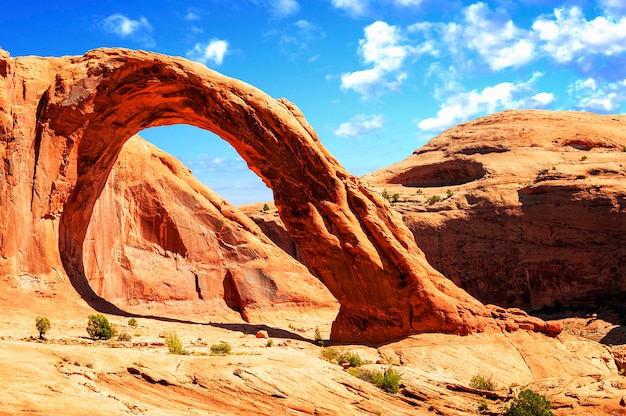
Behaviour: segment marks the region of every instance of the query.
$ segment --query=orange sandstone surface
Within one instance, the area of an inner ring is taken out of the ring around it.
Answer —
[[[123,251],[111,240],[93,245],[86,238],[91,223],[95,234],[111,235],[115,231],[102,221],[93,223],[94,209],[126,140],[144,128],[177,123],[190,124],[216,133],[234,147],[253,170],[273,189],[280,217],[308,263],[310,270],[328,289],[341,305],[330,336],[335,340],[380,343],[423,332],[466,334],[497,327],[490,310],[431,267],[407,227],[376,190],[347,172],[323,147],[299,110],[285,99],[273,99],[254,87],[187,60],[138,51],[102,48],[78,57],[54,58],[10,58],[5,51],[0,62],[0,97],[3,171],[2,194],[3,225],[0,246],[3,273],[12,276],[30,276],[47,281],[69,281],[80,297],[98,310],[120,313],[119,307],[100,295],[130,303],[145,295],[149,298],[204,296],[202,291],[222,282],[224,300],[245,310],[245,281],[271,290],[264,266],[222,267],[212,271],[192,265],[206,240],[181,227],[186,220],[174,218],[151,197],[148,183],[144,184],[148,196],[142,207],[128,207],[140,216],[132,220],[140,229],[121,230],[121,239],[132,243]],[[181,259],[178,274],[144,289],[132,273],[143,276],[163,266],[141,261],[129,254],[135,248],[145,249],[146,242],[157,243],[169,258]],[[537,320],[523,319],[523,327],[553,333],[560,329]],[[247,261],[258,255],[261,264],[264,254],[238,251],[239,259]],[[217,238],[232,246],[236,236],[229,240],[228,224]],[[99,251],[100,257],[115,257],[100,265],[92,254]],[[184,281],[180,287],[161,290],[158,285],[171,285]],[[106,270],[114,275],[110,283],[101,278]]]
[[[619,372],[624,353],[616,351],[617,363],[605,346],[526,315],[522,310],[485,307],[429,266],[398,214],[370,186],[346,173],[318,142],[314,133],[292,103],[271,98],[249,86],[182,59],[125,50],[98,50],[76,58],[12,58],[0,50],[0,319],[0,398],[0,414],[149,415],[209,414],[220,415],[355,415],[476,414],[483,395],[488,393],[487,412],[498,414],[522,388],[533,388],[551,399],[557,415],[620,414],[626,383]],[[275,190],[277,211],[313,272],[340,302],[339,318],[332,297],[303,267],[281,253],[255,225],[218,196],[198,184],[181,164],[133,135],[148,126],[185,122],[209,129],[234,145],[250,166]],[[403,375],[399,393],[388,394],[320,357],[322,350],[313,342],[318,329],[328,346],[360,354],[369,370],[382,371],[391,365]],[[87,315],[103,311],[124,338],[101,342],[86,338]],[[497,386],[493,394],[467,388],[472,377],[479,374],[492,378]],[[188,355],[169,355],[162,336],[177,332]],[[48,316],[53,324],[44,341],[36,340],[34,317]],[[228,341],[234,352],[226,357],[210,356],[210,346]],[[592,323],[600,335],[620,328],[599,321]],[[517,328],[550,331],[552,338],[534,331],[512,330]],[[136,316],[137,327],[128,325],[129,314]],[[411,335],[428,330],[453,333]],[[357,343],[335,343],[328,338]],[[362,344],[383,343],[377,348]]]
[[[411,230],[429,262],[438,270],[484,303],[495,303],[508,307],[532,308],[620,303],[626,288],[626,271],[623,260],[626,256],[626,116],[558,111],[505,111],[462,124],[443,133],[402,161],[365,176],[366,180],[391,194],[398,193],[401,200],[393,205]]]

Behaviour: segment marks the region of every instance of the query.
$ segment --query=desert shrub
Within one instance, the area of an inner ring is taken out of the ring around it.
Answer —
[[[352,367],[358,367],[362,365],[363,361],[361,357],[357,354],[352,352],[348,352],[340,357],[342,358],[341,363],[347,363]]]
[[[185,351],[183,349],[182,342],[175,331],[171,333],[168,333],[165,337],[165,343],[168,348],[169,354],[184,354]]]
[[[401,380],[401,374],[391,366],[388,366],[382,373],[378,371],[360,368],[350,368],[350,374],[375,385],[379,388],[389,393],[397,393],[399,389],[399,385]]]
[[[551,403],[543,396],[529,389],[519,392],[519,395],[513,401],[510,407],[505,408],[505,416],[554,416],[553,412],[551,410]]]
[[[262,209],[263,212],[266,212],[270,210],[270,209],[267,203],[265,203]]]
[[[47,317],[37,316],[36,319],[36,326],[39,333],[39,337],[40,339],[44,339],[46,332],[50,330],[51,326],[51,324],[48,318]]]
[[[134,318],[130,318],[128,321],[128,326],[132,328],[137,328],[138,324],[137,320]]]
[[[479,413],[482,413],[488,410],[489,403],[487,399],[483,397],[479,402],[477,409]]]
[[[131,341],[132,338],[131,335],[130,335],[124,331],[123,332],[119,334],[117,339],[120,341]]]
[[[339,351],[334,347],[330,347],[326,348],[323,348],[321,352],[321,357],[326,360],[330,362],[334,361],[338,361],[338,359],[340,355]]]
[[[268,339],[266,345],[267,347],[271,347],[275,344],[274,343],[272,339]]]
[[[427,202],[431,205],[433,204],[441,201],[441,196],[437,195],[434,195],[427,199]]]
[[[336,363],[340,365],[347,363],[351,367],[358,367],[363,364],[362,358],[357,354],[350,351],[342,353],[334,347],[331,347],[322,349],[321,357],[327,361]]]
[[[470,381],[469,386],[472,388],[481,390],[492,391],[496,389],[495,383],[489,378],[485,377],[481,375],[475,375]]]
[[[387,199],[385,200],[389,200],[391,199],[391,195],[388,193],[386,189],[384,190],[383,190],[382,194],[381,194],[383,198]]]
[[[215,344],[210,347],[211,353],[211,355],[229,355],[231,352],[231,346],[227,343],[218,343],[220,344]]]
[[[452,198],[453,194],[454,195],[452,191],[449,188],[446,192],[446,199]]]
[[[393,203],[397,203],[399,201],[400,197],[401,196],[397,193],[394,193],[391,198]]]
[[[90,315],[88,319],[88,325],[86,329],[91,338],[96,339],[110,339],[113,335],[113,329],[107,318],[100,314],[95,315]]]
[[[316,326],[314,336],[314,340],[316,344],[322,347],[323,347],[324,343],[323,339],[322,341],[321,333],[319,329],[320,328]]]

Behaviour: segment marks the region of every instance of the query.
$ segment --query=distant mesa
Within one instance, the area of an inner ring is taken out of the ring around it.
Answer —
[[[622,261],[626,256],[626,116],[574,112],[530,111],[502,112],[465,123],[442,133],[406,159],[363,177],[380,188],[391,190],[392,183],[407,186],[421,185],[423,193],[416,197],[414,190],[392,188],[414,202],[393,205],[400,212],[430,264],[481,301],[511,307],[532,308],[604,304],[619,300],[626,291],[626,272]],[[432,195],[445,195],[449,188],[454,196],[438,204],[424,203]],[[452,174],[466,180],[454,183]]]

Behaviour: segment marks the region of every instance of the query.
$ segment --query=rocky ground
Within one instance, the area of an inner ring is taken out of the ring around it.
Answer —
[[[487,414],[499,414],[514,395],[527,387],[546,395],[552,402],[557,415],[624,414],[626,408],[619,405],[626,392],[626,377],[621,376],[611,351],[619,358],[625,356],[618,346],[604,345],[586,338],[602,339],[622,329],[595,316],[565,320],[566,330],[556,338],[524,331],[459,336],[436,334],[418,335],[376,348],[357,345],[333,345],[327,341],[325,347],[358,354],[366,363],[365,368],[381,371],[391,366],[402,375],[399,393],[391,394],[353,376],[341,366],[322,359],[323,348],[314,343],[316,327],[326,339],[336,311],[296,312],[278,317],[270,324],[248,324],[242,321],[225,322],[218,317],[197,315],[158,317],[137,317],[137,328],[129,328],[127,316],[107,315],[119,333],[125,332],[132,337],[130,341],[92,341],[85,331],[88,316],[94,312],[80,300],[62,291],[32,297],[17,289],[3,290],[0,309],[0,376],[5,381],[0,386],[0,414],[37,414],[114,415],[121,414],[170,415],[178,414],[241,415],[311,414],[326,415],[404,415],[427,414],[462,415],[477,414],[479,405],[487,394]],[[171,331],[178,334],[188,355],[169,355],[163,336]],[[477,375],[489,378],[497,385],[493,393],[469,389],[470,379]],[[44,341],[39,341],[34,319],[38,315],[49,316],[52,326]],[[210,356],[210,346],[222,342],[232,345],[232,354],[225,356]],[[268,332],[268,338],[256,338],[259,330]]]

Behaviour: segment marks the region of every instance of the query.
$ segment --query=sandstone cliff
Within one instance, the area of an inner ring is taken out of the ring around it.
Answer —
[[[146,142],[135,135],[124,146],[95,205],[84,243],[84,266],[90,285],[99,296],[121,306],[160,306],[170,304],[177,314],[190,307],[211,312],[215,315],[227,315],[231,309],[254,321],[278,306],[316,308],[333,306],[337,303],[325,287],[302,266],[279,249],[244,215],[217,195],[200,184],[180,162]]]
[[[381,343],[416,333],[431,331],[464,334],[498,327],[492,316],[502,317],[505,312],[493,312],[445,278],[429,265],[409,230],[378,192],[348,173],[320,143],[314,131],[294,104],[282,99],[275,100],[255,88],[187,60],[138,51],[107,49],[92,51],[81,57],[51,58],[10,58],[5,51],[0,57],[0,156],[4,162],[0,190],[3,211],[0,250],[2,273],[22,279],[69,282],[83,299],[99,310],[116,310],[99,296],[89,284],[87,273],[98,269],[90,260],[85,261],[85,249],[98,251],[84,244],[95,206],[124,143],[143,128],[184,122],[214,132],[232,145],[252,169],[274,191],[276,207],[287,229],[309,263],[310,271],[321,280],[341,305],[331,333],[334,339]],[[140,211],[148,216],[135,222],[144,225],[142,239],[154,243],[159,228],[159,246],[174,257],[194,254],[188,240],[173,228],[171,215],[160,215],[158,205],[153,202]],[[141,289],[131,282],[125,285],[133,293],[102,283],[97,274],[92,280],[101,293],[112,291],[113,296],[131,300]],[[522,326],[541,331],[559,331],[545,323],[524,318]],[[190,271],[180,292],[190,293],[190,281],[196,279]],[[202,280],[198,274],[196,294],[203,294]],[[125,258],[116,258],[122,269],[129,270]],[[265,281],[260,273],[253,272],[252,281]]]
[[[393,205],[402,215],[431,264],[449,278],[483,302],[528,308],[598,302],[626,291],[626,274],[623,261],[626,255],[626,117],[575,112],[507,111],[462,124],[441,134],[403,161],[365,176],[367,180],[391,194],[399,192],[401,201]]]

